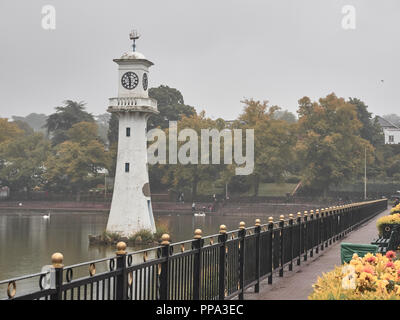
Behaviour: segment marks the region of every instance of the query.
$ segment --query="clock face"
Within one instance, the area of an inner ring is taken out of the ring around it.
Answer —
[[[137,74],[133,72],[128,72],[123,75],[121,80],[122,86],[126,89],[130,90],[134,89],[137,85],[139,81]]]
[[[145,74],[144,72],[142,81],[143,85],[143,89],[146,91],[148,87],[148,77],[146,73]]]

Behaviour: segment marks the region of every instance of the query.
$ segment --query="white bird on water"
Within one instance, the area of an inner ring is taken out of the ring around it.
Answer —
[[[200,213],[194,213],[194,216],[199,217],[203,217],[207,215],[203,212],[198,212]]]
[[[47,215],[43,215],[42,218],[45,219],[50,219],[50,211]]]

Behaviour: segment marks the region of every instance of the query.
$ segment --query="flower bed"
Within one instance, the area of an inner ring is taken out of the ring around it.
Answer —
[[[384,233],[385,229],[387,226],[388,225],[400,224],[400,214],[396,213],[394,214],[393,214],[379,218],[376,223],[378,230],[379,235],[382,236]]]
[[[391,209],[390,214],[399,214],[400,212],[400,204],[396,206]]]
[[[400,260],[395,260],[396,253],[392,251],[388,251],[386,255],[378,254],[374,255],[369,253],[362,258],[355,254],[349,264],[338,267],[318,278],[317,283],[313,285],[314,291],[309,297],[310,300],[400,300]]]

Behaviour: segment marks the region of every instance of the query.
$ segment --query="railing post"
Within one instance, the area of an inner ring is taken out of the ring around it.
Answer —
[[[169,289],[169,283],[168,279],[169,267],[170,242],[170,236],[167,234],[163,234],[161,238],[161,246],[162,244],[161,253],[161,257],[166,259],[161,264],[161,268],[159,276],[160,276],[160,300],[168,300],[169,294],[168,295]]]
[[[280,266],[279,273],[279,277],[283,277],[284,269],[284,253],[285,255],[284,248],[284,216],[282,215],[280,215],[280,220],[279,224],[280,232],[280,249],[279,256]]]
[[[256,246],[255,250],[256,254],[256,258],[255,260],[256,266],[256,283],[254,288],[254,292],[257,293],[259,292],[260,284],[260,239],[261,227],[261,223],[260,219],[256,219],[255,222],[255,226]]]
[[[334,238],[333,231],[334,208],[330,206],[328,214],[329,226],[329,241],[328,245],[331,245],[332,243],[332,239]]]
[[[238,240],[239,238],[239,291],[239,297],[238,295],[239,300],[243,300],[244,298],[244,284],[245,254],[245,237],[246,233],[245,226],[245,222],[241,221],[239,225]]]
[[[309,226],[310,228],[309,233],[309,238],[308,236],[310,247],[310,257],[313,257],[313,253],[314,235],[314,210],[310,210],[310,219]]]
[[[224,300],[225,298],[225,290],[226,286],[225,282],[226,278],[226,254],[227,228],[225,225],[220,225],[220,229],[219,233],[218,240],[221,245],[219,251],[219,300]]]
[[[315,239],[315,245],[316,243],[315,250],[316,254],[320,253],[319,252],[320,240],[320,214],[319,209],[317,209],[315,215],[316,221],[315,219],[314,226],[316,228],[317,232],[314,231],[314,235],[315,233],[317,237],[317,239]]]
[[[63,274],[63,266],[64,268],[63,261],[63,255],[60,253],[54,253],[51,258],[52,262],[52,268],[54,269],[55,277],[55,286],[56,292],[50,296],[50,300],[62,300],[62,294]]]
[[[297,215],[297,223],[299,230],[299,240],[298,238],[299,244],[299,249],[298,254],[297,265],[300,266],[301,264],[301,255],[302,251],[303,241],[302,237],[303,231],[302,223],[301,212],[298,212]]]
[[[269,261],[269,265],[271,268],[271,272],[269,276],[268,277],[268,284],[272,284],[273,278],[273,229],[274,225],[273,221],[273,217],[269,217],[268,221],[269,243],[269,256],[267,261]]]
[[[289,226],[290,234],[289,232],[290,238],[289,244],[290,248],[290,256],[289,271],[292,271],[293,269],[293,233],[293,222],[294,218],[293,214],[289,214]]]
[[[193,283],[193,300],[200,300],[201,280],[202,264],[201,253],[202,255],[201,249],[203,246],[204,241],[202,238],[202,230],[200,229],[196,229],[194,233],[194,239],[192,243],[192,248],[193,250],[197,250],[195,254],[194,255],[194,260]]]
[[[320,248],[323,252],[325,243],[324,245],[325,237],[324,239],[325,234],[324,229],[325,231],[325,226],[324,215],[325,211],[322,207],[321,212],[320,223]]]
[[[118,271],[121,271],[121,273],[117,275],[116,280],[116,300],[126,300],[127,298],[127,293],[128,283],[126,269],[126,248],[127,246],[125,242],[121,242],[117,243],[117,253],[116,251],[117,261],[116,266]]]
[[[307,261],[308,255],[308,221],[307,223],[308,217],[308,213],[306,210],[304,213],[304,234],[303,238],[304,248],[304,261]]]

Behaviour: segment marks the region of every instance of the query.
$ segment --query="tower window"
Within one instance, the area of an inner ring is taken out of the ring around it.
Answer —
[[[393,143],[394,141],[394,137],[395,136],[391,135],[389,137],[389,142]]]
[[[130,137],[130,133],[131,133],[130,127],[127,127],[126,130],[126,136],[129,137]]]
[[[129,172],[130,163],[129,165],[129,163],[125,163],[125,172]]]

